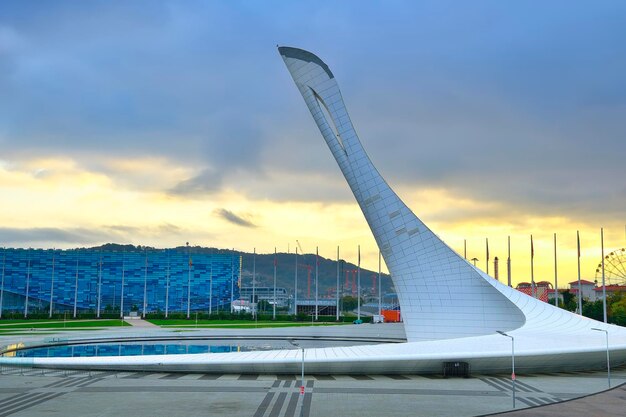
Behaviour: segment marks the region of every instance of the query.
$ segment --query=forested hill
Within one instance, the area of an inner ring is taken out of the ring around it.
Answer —
[[[257,286],[273,286],[274,254],[255,254],[238,251],[234,251],[235,255],[242,255],[242,286],[252,286],[253,262],[256,266],[256,274]],[[294,253],[276,253],[276,267],[277,286],[293,290],[296,265],[296,257]],[[337,277],[337,264],[336,260],[325,258],[320,255],[318,269],[320,287],[319,292],[320,298],[330,291],[334,294]],[[299,294],[306,289],[307,281],[308,265],[311,271],[311,295],[314,290],[315,264],[316,254],[298,254],[298,280]],[[344,293],[350,292],[354,273],[350,272],[358,268],[354,263],[340,260],[339,264],[340,280],[340,285],[345,287],[346,271],[349,277],[349,287],[344,289]],[[166,250],[143,246],[123,245],[110,243],[90,249],[98,249],[114,251],[123,251]],[[191,255],[195,253],[218,253],[231,254],[233,250],[197,246],[169,248],[169,249],[181,251],[189,251]],[[378,272],[365,269],[361,269],[361,283],[364,295],[371,292],[375,275],[377,280]],[[390,276],[382,273],[382,293],[394,292]]]
[[[277,263],[276,273],[278,286],[293,289],[296,265],[296,254],[278,253],[276,257]],[[330,290],[333,295],[337,280],[337,261],[319,256],[318,272],[320,288],[319,292],[320,298]],[[274,254],[256,254],[256,265],[257,285],[268,286],[273,285]],[[299,293],[306,289],[308,270],[310,266],[311,286],[312,295],[314,290],[314,284],[316,260],[316,254],[298,255],[298,281]],[[350,292],[352,282],[357,266],[344,260],[339,260],[339,267],[340,287],[344,287],[344,293]],[[250,286],[251,282],[253,266],[253,254],[247,253],[242,253],[243,286]],[[361,269],[361,284],[364,295],[371,291],[373,283],[373,276],[377,279],[378,272],[365,269]],[[392,284],[389,274],[381,274],[383,293],[392,292]],[[348,273],[349,287],[345,289],[346,273]],[[377,289],[373,292],[377,293]]]

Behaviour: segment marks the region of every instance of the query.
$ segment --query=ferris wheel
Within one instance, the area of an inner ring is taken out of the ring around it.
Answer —
[[[626,285],[626,248],[622,248],[613,251],[604,257],[604,266],[605,278],[607,285]],[[602,276],[602,262],[597,267],[595,276],[596,282],[601,282]]]

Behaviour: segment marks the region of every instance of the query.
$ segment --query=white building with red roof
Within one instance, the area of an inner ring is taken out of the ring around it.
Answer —
[[[582,300],[586,299],[590,301],[596,301],[596,294],[594,290],[596,286],[595,282],[582,279],[580,281],[580,289],[582,293]],[[578,297],[579,295],[579,290],[578,279],[569,283],[570,294],[571,293]]]
[[[626,285],[607,285],[606,288],[606,296],[610,296],[616,293],[626,293]],[[593,290],[595,294],[595,300],[602,300],[603,298],[603,288],[604,287],[600,286],[593,289]]]

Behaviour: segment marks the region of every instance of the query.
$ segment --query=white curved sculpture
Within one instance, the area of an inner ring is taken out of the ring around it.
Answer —
[[[432,373],[441,371],[442,361],[467,361],[475,373],[505,372],[511,369],[511,341],[496,332],[504,332],[515,338],[516,368],[521,372],[593,369],[606,366],[606,336],[595,330],[607,331],[610,338],[611,364],[616,365],[626,363],[626,329],[582,317],[538,300],[502,284],[471,265],[446,245],[413,214],[391,189],[375,169],[355,133],[333,74],[325,63],[308,51],[280,46],[279,51],[364,214],[390,270],[400,300],[408,343],[313,349],[306,349],[306,368],[308,373]],[[0,363],[63,368],[213,372],[298,373],[301,358],[299,350],[273,351],[211,354],[62,358],[0,358]]]
[[[353,127],[334,76],[326,64],[311,52],[289,47],[280,47],[279,51],[302,96],[361,208],[385,260],[396,288],[409,341],[445,339],[483,335],[492,335],[497,331],[511,332],[515,330],[569,334],[576,330],[587,330],[592,326],[611,329],[613,333],[624,335],[626,330],[617,326],[608,326],[553,306],[504,285],[482,272],[460,256],[436,236],[399,198],[376,170],[362,146]]]
[[[279,51],[325,140],[349,185],[370,227],[391,274],[399,298],[408,341],[442,339],[491,334],[498,330],[507,331],[521,327],[525,320],[524,314],[510,299],[501,295],[502,287],[462,258],[444,243],[401,201],[376,170],[362,146],[350,120],[337,83],[330,69],[316,56],[299,48],[281,47]]]

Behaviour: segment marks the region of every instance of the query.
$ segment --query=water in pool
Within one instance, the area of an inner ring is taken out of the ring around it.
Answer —
[[[45,347],[19,350],[15,354],[16,357],[83,357],[106,356],[126,356],[176,354],[221,353],[253,351],[275,349],[270,347],[260,346],[224,345],[171,344],[99,344],[95,345],[81,345],[65,346]]]

